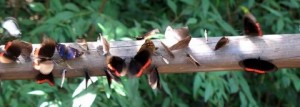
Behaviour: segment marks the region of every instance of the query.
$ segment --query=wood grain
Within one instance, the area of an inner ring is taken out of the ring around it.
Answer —
[[[158,51],[169,60],[170,64],[166,65],[160,56],[153,56],[153,63],[157,66],[160,73],[182,73],[201,72],[243,70],[238,64],[238,61],[247,58],[256,58],[260,57],[262,59],[268,60],[272,62],[280,68],[295,68],[300,67],[300,34],[286,34],[282,35],[265,35],[262,37],[231,36],[227,36],[229,39],[229,44],[214,52],[214,48],[217,42],[222,37],[212,37],[208,39],[207,45],[204,38],[192,38],[188,48],[183,50],[174,50],[175,59],[171,59],[164,50],[159,40],[154,40],[155,45],[159,48]],[[68,61],[67,62],[72,68],[67,70],[66,77],[77,77],[84,76],[83,68],[89,68],[90,74],[95,76],[104,75],[103,68],[105,65],[105,57],[98,53],[95,49],[101,44],[96,42],[88,42],[91,54],[85,54],[81,57],[77,59]],[[12,64],[0,64],[0,80],[23,79],[33,79],[38,72],[33,70],[32,66],[32,62],[23,62],[21,59],[21,62]],[[123,58],[129,58],[135,55],[135,54],[144,41],[140,40],[141,41],[116,41],[110,43],[111,54],[119,56]],[[194,56],[201,66],[196,68],[192,63],[191,64],[185,56],[186,52],[187,52]],[[61,72],[64,67],[56,65],[54,71],[54,77],[61,77]],[[71,43],[65,43],[71,45],[76,47],[77,46]],[[35,43],[34,47],[38,47],[40,45]],[[56,54],[54,59],[60,59]],[[160,40],[167,43],[167,40]]]

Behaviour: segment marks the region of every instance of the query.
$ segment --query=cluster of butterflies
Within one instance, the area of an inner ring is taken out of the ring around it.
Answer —
[[[4,48],[4,51],[0,53],[0,63],[12,63],[18,61],[20,55],[24,58],[27,63],[33,59],[33,69],[39,72],[36,78],[37,83],[48,83],[52,86],[54,86],[54,78],[52,73],[55,64],[62,63],[56,61],[52,58],[56,50],[63,61],[63,63],[67,60],[72,60],[83,55],[84,52],[72,47],[57,43],[53,40],[44,36],[40,47],[35,49],[34,51],[31,43],[26,42],[19,40],[14,40],[7,42]],[[106,58],[106,67],[103,69],[106,75],[110,87],[112,80],[120,82],[120,77],[128,75],[130,77],[141,77],[143,73],[147,73],[148,77],[148,82],[151,87],[155,89],[160,87],[160,81],[158,70],[156,66],[152,64],[152,56],[157,55],[161,56],[165,63],[169,64],[168,60],[163,56],[157,52],[157,48],[154,44],[149,38],[154,34],[159,32],[158,28],[150,31],[144,35],[136,38],[138,40],[145,40],[144,44],[140,48],[137,53],[133,57],[127,58],[122,58],[119,56],[112,55],[110,52],[110,47],[108,41],[102,36],[100,36],[103,50],[103,54]],[[187,49],[191,38],[190,34],[187,27],[175,29],[167,26],[165,33],[165,38],[169,41],[171,41],[168,46],[163,42],[161,43],[166,53],[172,58],[176,57],[171,51],[181,49]],[[268,61],[257,58],[249,58],[240,61],[239,64],[246,71],[258,73],[264,73],[277,70],[276,66]],[[244,25],[244,34],[250,37],[255,36],[263,36],[262,29],[261,31],[260,25],[252,14],[249,12],[244,15],[243,19]],[[15,18],[8,18],[2,23],[2,27],[7,31],[9,36],[18,37],[21,33],[16,22]],[[229,43],[229,39],[223,36],[217,43],[215,47],[215,51],[223,47]],[[186,53],[186,58],[198,68],[200,64],[192,55],[185,51]],[[85,69],[86,75],[86,80],[91,79]],[[32,50],[34,53],[32,57],[31,54]],[[65,75],[65,69],[62,74]],[[207,41],[207,35],[206,38]]]

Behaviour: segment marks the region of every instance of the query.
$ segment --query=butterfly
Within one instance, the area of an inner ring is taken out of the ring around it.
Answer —
[[[112,80],[116,80],[114,81],[118,82],[120,81],[120,77],[125,75],[126,74],[125,67],[126,69],[126,65],[125,60],[120,57],[116,56],[108,56],[106,63],[107,63],[107,67],[104,69],[106,77],[107,77],[107,80],[110,87]]]
[[[128,70],[128,72],[129,76],[140,77],[143,73],[144,72],[151,66],[152,60],[152,55],[155,53],[156,49],[155,45],[154,44],[150,39],[146,39],[144,44],[141,47],[137,53],[131,60],[129,63]],[[160,86],[160,80],[158,71],[156,66],[153,66],[148,75],[148,83],[151,87],[153,89],[159,88]]]
[[[17,20],[15,18],[11,17],[7,17],[7,19],[6,17],[3,23],[2,22],[2,27],[8,32],[10,36],[17,37],[19,37],[21,34],[21,32],[17,23]]]
[[[253,72],[263,74],[269,72],[273,72],[278,70],[277,66],[270,62],[265,60],[263,60],[259,58],[250,58],[246,59],[239,61],[239,65],[243,68],[244,68],[245,71],[249,72]]]
[[[21,50],[22,50],[19,44],[20,44],[20,41],[9,41],[11,42],[7,42],[4,48],[5,52],[1,52],[0,55],[0,62],[3,63],[11,63],[16,61],[21,54]]]
[[[216,51],[217,50],[221,48],[227,44],[229,43],[229,39],[224,36],[217,42],[217,43],[214,50]]]
[[[244,15],[243,19],[244,27],[244,33],[249,36],[263,36],[263,33],[260,26],[259,22],[257,22],[256,18],[249,12],[248,12]]]
[[[172,42],[173,45],[170,47],[169,48],[171,51],[174,50],[182,49],[188,47],[188,45],[191,39],[191,36],[189,32],[188,27],[184,27],[176,29],[174,29],[169,26],[166,29],[165,33],[165,37],[168,41]]]
[[[120,77],[125,75],[126,74],[125,67],[126,69],[126,65],[125,60],[118,56],[112,56],[109,51],[110,50],[110,46],[107,40],[102,36],[101,37],[101,41],[103,48],[103,52],[106,57],[106,68],[104,68],[105,75],[106,75],[109,86],[110,88],[112,80],[114,80],[118,82],[120,81]]]
[[[56,48],[58,52],[60,57],[65,60],[69,60],[74,59],[83,55],[84,52],[78,50],[72,47],[64,45],[65,44],[58,44],[57,43]]]
[[[54,79],[52,73],[51,73],[54,68],[54,64],[52,60],[52,56],[53,56],[55,51],[56,43],[55,41],[49,38],[44,37],[40,48],[35,49],[34,54],[35,58],[33,64],[33,68],[38,71],[39,71],[39,73],[36,77],[37,83],[41,84],[42,83],[47,82],[52,86],[54,85],[54,81],[51,80]]]
[[[146,39],[144,44],[141,47],[137,53],[133,58],[132,57],[130,63],[129,61],[129,65],[128,69],[130,71],[128,72],[130,76],[140,77],[142,75],[143,71],[145,71],[151,64],[152,63],[152,59],[151,58],[154,53],[156,49],[156,48],[154,44],[150,39]]]
[[[137,37],[136,36],[136,40],[141,40],[151,38],[149,37],[155,34],[160,32],[159,31],[158,29],[154,29],[150,31],[149,31],[145,34],[141,36]]]

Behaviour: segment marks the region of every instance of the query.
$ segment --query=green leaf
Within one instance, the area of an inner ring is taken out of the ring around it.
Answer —
[[[246,107],[248,102],[247,101],[247,100],[243,92],[239,92],[239,96],[241,103],[241,107]]]
[[[65,8],[72,11],[77,12],[81,11],[80,10],[74,3],[68,3],[64,5]]]
[[[170,103],[171,101],[169,97],[165,98],[162,104],[162,107],[170,107]]]
[[[45,8],[43,4],[42,3],[32,2],[34,3],[30,3],[29,6],[33,11],[37,12],[41,12],[45,11]]]
[[[204,101],[207,102],[209,98],[213,95],[214,90],[212,85],[211,82],[208,82],[205,88],[205,90]]]
[[[173,11],[173,13],[177,14],[177,7],[174,1],[172,0],[167,0],[167,4],[169,8]]]
[[[194,2],[196,1],[192,0],[180,0],[180,1],[189,5],[194,5]]]
[[[163,88],[166,93],[170,96],[172,96],[171,92],[167,83],[163,81],[161,81],[162,88]]]
[[[195,18],[189,18],[187,22],[186,21],[186,25],[195,24],[197,23],[197,19]]]
[[[282,15],[280,12],[270,7],[265,5],[261,5],[261,7],[262,7],[270,12],[275,15],[279,17],[283,16]]]
[[[279,19],[277,22],[277,31],[276,32],[278,33],[282,31],[284,27],[284,20],[283,19]]]
[[[197,98],[198,90],[200,87],[202,83],[201,78],[198,72],[195,76],[194,80],[193,89],[193,98],[196,99]]]
[[[202,8],[203,16],[206,17],[207,15],[210,3],[209,0],[202,0],[202,4],[201,2],[202,6],[201,5]]]
[[[56,11],[57,12],[62,10],[63,8],[63,7],[60,0],[50,0],[50,9]]]
[[[231,78],[227,81],[229,81],[229,85],[230,91],[231,93],[235,93],[238,92],[239,88],[237,82],[234,82],[236,81],[232,78]]]

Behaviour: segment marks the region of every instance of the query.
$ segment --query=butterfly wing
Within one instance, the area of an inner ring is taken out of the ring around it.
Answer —
[[[156,67],[154,67],[148,75],[148,84],[152,87],[150,88],[155,89],[160,88],[160,79],[158,71]]]
[[[49,38],[44,37],[43,40],[42,44],[40,48],[35,50],[35,55],[38,57],[42,58],[51,59],[54,54],[56,46],[56,42],[53,40]]]
[[[149,31],[145,34],[141,36],[135,38],[138,40],[141,40],[151,38],[149,37],[155,34],[160,32],[159,31],[158,29],[154,29],[150,31]]]
[[[52,73],[51,73],[47,75],[46,75],[39,73],[36,77],[36,82],[39,84],[47,83],[51,86],[54,86],[55,83],[54,78]]]
[[[189,43],[191,39],[191,37],[189,36],[179,41],[175,44],[170,47],[169,49],[171,50],[175,50],[182,49],[188,47]]]
[[[255,17],[250,13],[246,13],[243,18],[244,26],[244,32],[246,35],[253,36],[262,36],[263,34],[259,23],[257,22]]]
[[[142,75],[143,71],[144,71],[150,66],[152,61],[151,58],[151,52],[150,52],[147,50],[141,50],[143,51],[139,51],[132,59],[129,64],[129,75],[131,76],[135,75],[133,76],[140,77]]]
[[[262,73],[273,72],[278,70],[277,66],[268,61],[255,58],[248,58],[250,59],[245,59],[239,62],[239,65],[243,68],[244,68],[245,71],[249,72]]]
[[[229,43],[229,39],[225,37],[222,37],[217,43],[214,50],[216,51],[217,50],[221,48],[227,44]]]

